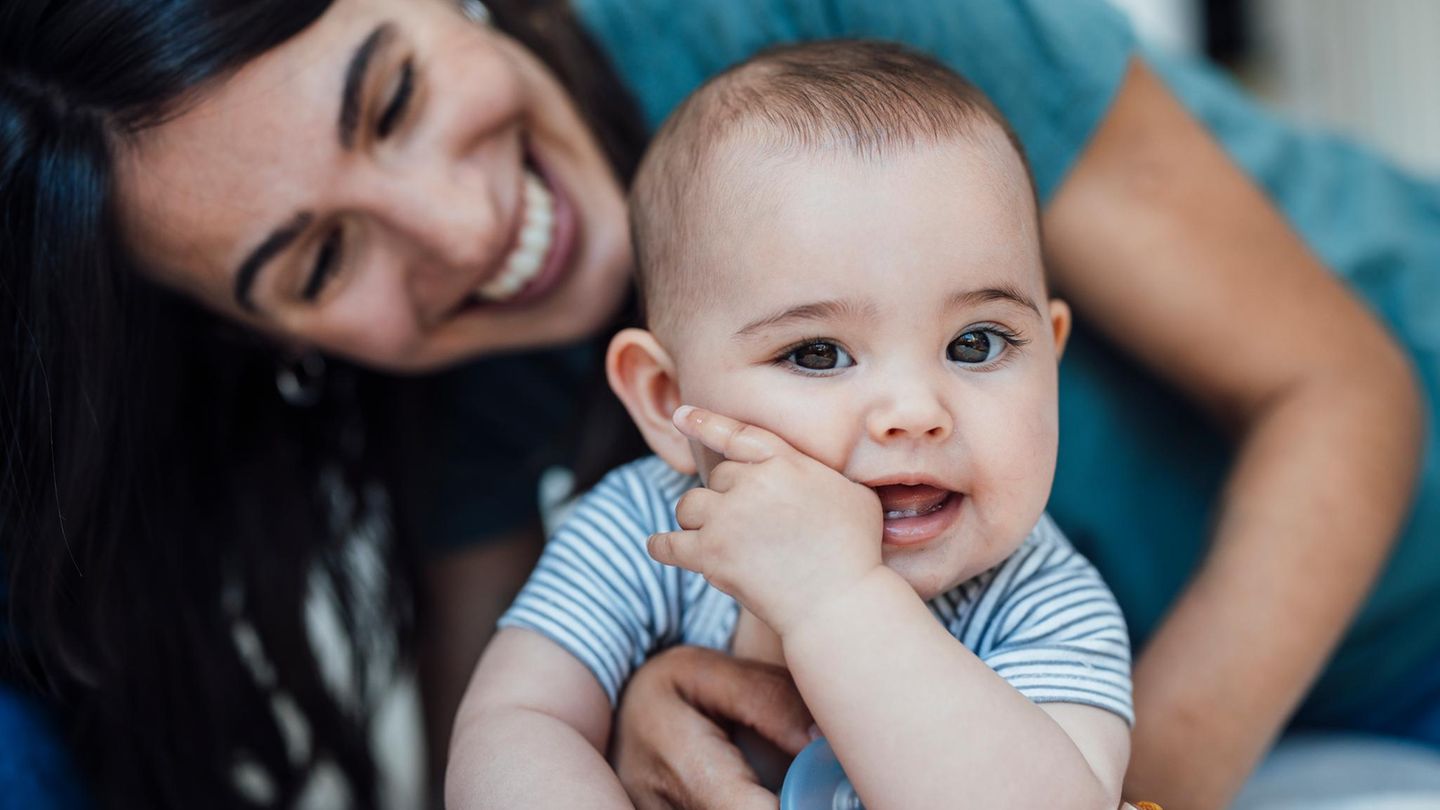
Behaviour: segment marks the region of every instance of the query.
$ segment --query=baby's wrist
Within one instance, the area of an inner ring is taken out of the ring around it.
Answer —
[[[849,585],[812,599],[792,619],[772,626],[787,649],[792,646],[808,648],[814,641],[825,647],[836,634],[849,636],[849,629],[857,622],[872,620],[884,613],[885,606],[898,600],[918,598],[905,580],[892,570],[882,564],[877,564]]]

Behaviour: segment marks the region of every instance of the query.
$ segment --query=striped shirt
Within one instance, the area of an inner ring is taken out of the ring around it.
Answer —
[[[529,629],[550,638],[591,669],[614,705],[627,678],[652,654],[679,643],[729,651],[739,615],[739,603],[695,573],[655,562],[645,550],[649,535],[678,529],[673,510],[682,493],[700,484],[696,477],[679,474],[653,455],[616,469],[580,501],[548,543],[533,574],[498,624]],[[951,634],[1031,701],[1085,704],[1111,711],[1133,725],[1128,634],[1115,599],[1091,564],[1077,553],[1049,517],[1044,515],[1016,552],[999,565],[928,601],[929,609]]]

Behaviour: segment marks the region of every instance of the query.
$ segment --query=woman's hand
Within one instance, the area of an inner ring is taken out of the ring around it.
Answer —
[[[610,757],[625,789],[639,810],[664,808],[757,810],[778,808],[778,797],[758,784],[755,774],[726,733],[730,725],[748,727],[793,757],[808,743],[812,719],[784,668],[734,658],[723,653],[696,647],[675,647],[652,658],[629,680],[618,709]]]
[[[709,472],[705,487],[689,490],[676,506],[676,518],[683,530],[658,534],[650,538],[649,552],[656,561],[701,573],[714,586],[729,594],[782,636],[830,600],[848,595],[865,576],[881,567],[882,509],[875,492],[796,450],[772,432],[702,409],[682,407],[673,417],[679,431],[725,458]]]

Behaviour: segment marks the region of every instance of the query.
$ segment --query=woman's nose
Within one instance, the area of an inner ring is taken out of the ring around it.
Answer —
[[[911,384],[889,390],[871,409],[867,419],[867,429],[871,439],[879,444],[905,440],[943,441],[949,438],[954,428],[953,416],[936,391],[929,386]]]
[[[520,206],[496,167],[487,172],[476,166],[443,165],[438,160],[425,167],[412,164],[385,173],[363,191],[373,227],[369,235],[375,242],[372,248],[389,257],[387,263],[404,278],[396,280],[421,323],[429,324],[443,318],[492,276],[503,260]],[[518,187],[518,169],[510,174]]]

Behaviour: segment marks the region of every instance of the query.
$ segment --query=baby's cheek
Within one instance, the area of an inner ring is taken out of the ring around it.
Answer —
[[[775,398],[769,405],[762,404],[759,408],[750,403],[749,410],[734,416],[742,421],[761,427],[775,434],[802,453],[836,470],[843,470],[853,441],[854,429],[847,429],[847,420],[842,418],[832,409],[817,407],[815,402],[786,403]]]
[[[1058,434],[1053,419],[1042,413],[1027,419],[1016,419],[1004,430],[990,433],[991,440],[984,449],[975,481],[976,506],[982,515],[988,531],[998,538],[1008,538],[1018,533],[1021,539],[1027,534],[1041,514],[1048,499],[1054,473]]]

